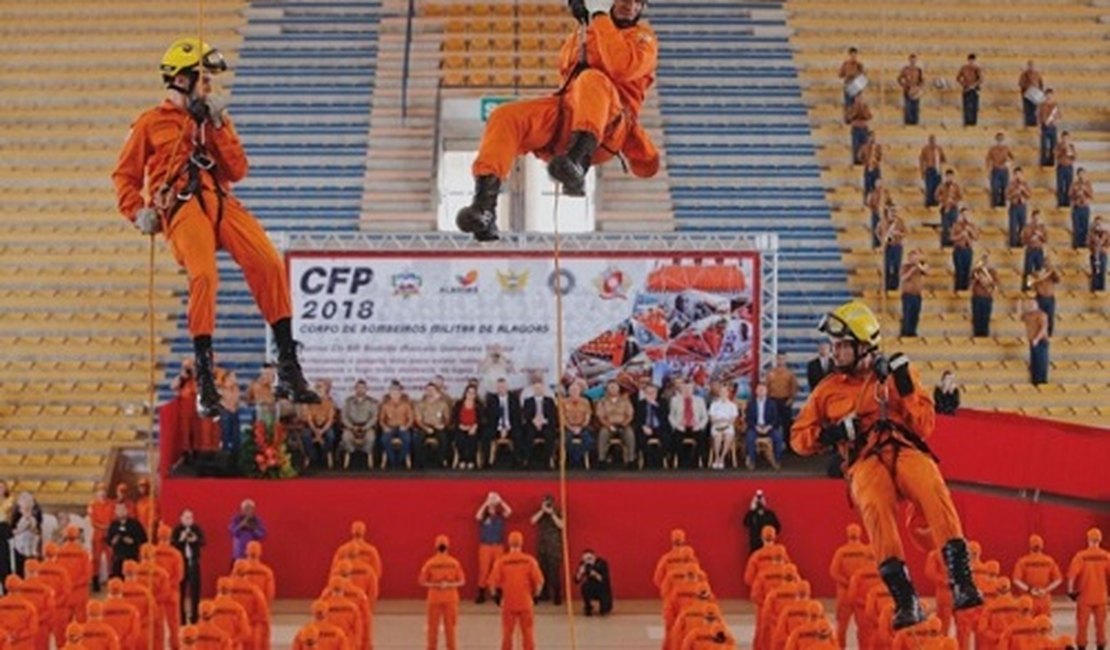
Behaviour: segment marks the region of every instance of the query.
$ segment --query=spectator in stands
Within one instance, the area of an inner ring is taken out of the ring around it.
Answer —
[[[993,306],[993,297],[998,289],[998,274],[995,268],[991,265],[989,251],[983,253],[972,274],[971,295],[971,306],[973,333],[972,337],[989,337]]]
[[[775,359],[775,365],[766,375],[767,396],[775,402],[781,427],[783,432],[789,432],[792,426],[793,416],[793,406],[800,388],[797,378],[787,365],[787,355],[783,352],[777,352]]]
[[[514,452],[513,446],[519,435],[520,425],[520,410],[518,402],[510,392],[507,378],[501,377],[495,382],[495,392],[487,395],[485,411],[486,430],[483,434],[481,442],[482,448],[481,453],[488,467],[493,467],[499,453],[503,460],[512,460]]]
[[[924,282],[924,278],[927,273],[927,266],[923,260],[920,249],[915,249],[910,252],[908,261],[903,265],[900,273],[902,313],[900,337],[916,337],[922,304],[922,294]]]
[[[936,195],[937,202],[940,207],[941,229],[940,241],[943,248],[951,245],[950,231],[958,216],[958,210],[963,201],[963,195],[962,188],[956,180],[954,169],[947,169],[944,175],[944,182],[937,188]]]
[[[109,528],[106,539],[111,551],[112,562],[111,577],[123,578],[123,563],[128,560],[138,561],[141,546],[148,541],[145,531],[138,520],[132,515],[124,504],[117,504],[115,508],[115,518]]]
[[[970,209],[965,206],[960,209],[959,217],[953,227],[951,235],[953,244],[952,257],[954,269],[954,291],[966,291],[970,286],[971,272],[974,256],[973,244],[979,239],[979,230],[971,221]]]
[[[12,495],[6,482],[0,480],[0,592],[2,592],[3,585],[8,575],[12,574],[12,519],[14,515],[16,505],[14,496]]]
[[[263,541],[266,536],[266,530],[263,522],[257,514],[255,501],[245,498],[241,503],[239,512],[233,516],[228,529],[232,539],[232,561],[245,558],[247,544],[252,541]]]
[[[12,569],[15,574],[21,577],[25,577],[24,567],[27,560],[41,558],[42,554],[43,532],[43,512],[30,492],[25,491],[20,493],[15,501],[11,519],[12,539],[11,544],[13,565]]]
[[[555,400],[548,395],[542,378],[538,376],[532,382],[531,393],[526,399],[522,399],[522,420],[521,435],[517,445],[518,453],[518,462],[523,469],[531,468],[535,462],[535,448],[539,444],[540,454],[537,467],[546,469],[552,466],[558,423],[558,415]]]
[[[430,467],[438,469],[444,467],[446,460],[450,456],[448,430],[451,425],[452,412],[452,403],[434,381],[426,384],[422,398],[415,406],[415,427],[413,431],[413,467],[420,468]]]
[[[863,186],[863,192],[865,197],[871,193],[882,174],[883,149],[874,130],[870,130],[867,135],[867,139],[861,154],[861,161],[864,165]]]
[[[877,236],[883,247],[883,278],[885,291],[896,291],[900,285],[900,273],[903,257],[903,241],[906,234],[905,224],[894,206],[890,206],[884,213],[883,218],[878,227]]]
[[[234,453],[238,451],[241,439],[241,426],[239,414],[239,406],[241,399],[241,392],[236,373],[232,370],[228,370],[222,374],[217,385],[220,396],[220,414],[219,418],[220,434],[220,449]]]
[[[1033,60],[1028,60],[1026,69],[1022,71],[1018,82],[1023,109],[1024,122],[1024,126],[1029,127],[1037,126],[1037,104],[1026,96],[1026,92],[1033,87],[1043,90],[1044,84],[1042,76],[1035,68]]]
[[[372,453],[375,441],[375,428],[379,415],[379,402],[367,394],[367,383],[359,378],[354,385],[354,393],[345,400],[341,413],[343,428],[341,443],[341,450],[344,454],[343,465],[344,469],[349,468],[351,456],[356,450],[366,454],[368,466],[373,467]]]
[[[716,385],[715,389],[716,395],[709,408],[708,415],[710,424],[711,452],[708,466],[713,469],[724,469],[726,457],[732,455],[735,460],[735,454],[730,454],[734,449],[736,435],[735,426],[739,413],[738,407],[733,399],[731,387],[728,383],[723,382]]]
[[[762,534],[763,527],[770,526],[775,530],[775,539],[781,532],[781,524],[775,512],[768,507],[763,489],[757,489],[749,505],[749,509],[743,518],[743,525],[748,530],[749,546],[749,556],[761,549],[765,543]]]
[[[669,417],[672,430],[672,454],[675,458],[675,467],[694,468],[698,466],[702,448],[707,447],[707,435],[705,430],[708,423],[708,411],[704,400],[694,392],[695,386],[692,380],[676,380],[679,392],[671,398],[669,406]]]
[[[593,437],[590,427],[593,415],[592,403],[582,395],[586,385],[583,380],[574,380],[568,388],[568,397],[563,401],[562,408],[563,419],[567,430],[566,435],[566,450],[568,466],[578,468],[590,468],[590,455],[593,448]]]
[[[880,177],[876,182],[871,191],[865,194],[865,205],[868,209],[870,213],[870,229],[872,233],[872,248],[878,248],[882,245],[877,232],[882,217],[887,209],[894,206],[894,204],[891,196]]]
[[[1106,283],[1107,254],[1110,249],[1110,229],[1102,216],[1098,215],[1094,220],[1087,238],[1087,245],[1089,249],[1090,272],[1090,288],[1092,292],[1105,291]]]
[[[505,354],[500,344],[491,344],[488,349],[487,355],[479,364],[478,373],[480,381],[479,389],[483,399],[488,400],[489,396],[496,392],[497,383],[504,381],[508,387],[508,379],[516,373],[514,364]]]
[[[946,155],[942,147],[937,144],[935,135],[929,134],[927,144],[920,150],[918,165],[924,185],[924,204],[926,208],[939,206],[937,191],[941,183],[942,175],[942,165],[947,163]]]
[[[562,533],[564,521],[552,495],[544,495],[539,509],[532,516],[530,522],[537,528],[537,559],[545,581],[538,600],[550,600],[557,606],[562,604],[563,597],[562,584],[562,560],[563,552]]]
[[[186,509],[181,512],[179,523],[171,533],[172,545],[180,552],[184,563],[184,572],[179,588],[180,619],[182,624],[196,624],[198,617],[198,607],[201,594],[201,570],[200,563],[202,550],[205,544],[204,532],[195,521],[193,511]],[[186,615],[186,597],[189,602],[188,615]]]
[[[592,617],[596,608],[598,615],[605,616],[611,612],[613,605],[612,585],[607,561],[597,555],[594,550],[587,548],[583,552],[578,569],[575,574],[575,580],[580,586],[585,616]]]
[[[1070,190],[1073,180],[1073,169],[1077,156],[1076,146],[1070,141],[1070,133],[1066,130],[1061,132],[1059,141],[1055,151],[1057,207],[1066,207],[1070,206]]]
[[[1021,245],[1020,234],[1026,223],[1027,215],[1027,204],[1032,194],[1028,184],[1024,179],[1022,166],[1016,166],[1013,171],[1013,176],[1007,188],[1006,194],[1009,205],[1008,212],[1008,243],[1011,248],[1016,248]]]
[[[820,382],[823,379],[834,371],[834,365],[831,356],[830,347],[828,341],[822,341],[818,343],[817,356],[808,362],[807,369],[807,382],[811,392]]]
[[[628,396],[623,393],[618,382],[612,380],[606,383],[605,395],[596,402],[594,409],[598,424],[598,458],[601,466],[608,466],[613,444],[619,443],[623,447],[622,456],[626,465],[631,466],[636,458],[635,437],[632,428],[634,416],[634,408]]]
[[[1049,337],[1054,335],[1056,304],[1055,292],[1056,286],[1062,279],[1061,275],[1052,260],[1046,256],[1044,268],[1032,275],[1030,279],[1031,286],[1035,294],[1035,299],[1039,307],[1046,315],[1048,319],[1048,333]]]
[[[270,406],[275,402],[274,385],[276,378],[276,370],[274,364],[268,362],[263,365],[260,375],[249,385],[245,395],[244,400],[247,404],[256,409],[260,406]]]
[[[455,425],[454,442],[456,453],[456,459],[455,463],[458,468],[473,470],[477,466],[478,458],[479,442],[485,427],[484,418],[484,411],[479,397],[477,384],[471,383],[465,387],[463,395],[454,406],[451,419]]]
[[[748,402],[745,420],[746,426],[746,455],[745,464],[749,470],[754,470],[757,450],[757,440],[770,440],[773,454],[771,461],[774,468],[779,469],[784,447],[783,432],[781,414],[777,403],[768,397],[768,387],[763,381],[756,384],[754,398]]]
[[[323,467],[332,468],[333,464],[331,453],[335,443],[335,425],[336,407],[331,395],[331,385],[329,380],[317,380],[314,385],[314,389],[321,399],[320,403],[302,406],[305,425],[303,437],[303,446],[308,460],[317,467]]]
[[[851,46],[848,50],[848,57],[841,65],[839,69],[838,76],[843,82],[844,90],[843,94],[845,107],[850,106],[853,100],[853,96],[850,86],[858,77],[864,74],[864,67],[858,56],[858,49]]]
[[[854,98],[849,106],[845,110],[845,122],[850,125],[852,165],[862,164],[863,160],[862,156],[865,143],[867,142],[870,131],[869,125],[873,115],[865,99],[865,92],[860,91]]]
[[[917,54],[910,54],[908,58],[908,64],[902,68],[897,81],[903,92],[903,120],[905,125],[918,125],[920,117],[920,99],[924,91],[925,83],[922,69],[917,64]]]
[[[1023,229],[1021,235],[1022,242],[1025,247],[1024,252],[1022,283],[1021,287],[1023,291],[1030,288],[1029,278],[1035,272],[1044,268],[1044,248],[1047,241],[1047,228],[1040,218],[1040,210],[1034,209],[1027,224]]]
[[[381,443],[385,457],[382,467],[400,468],[411,464],[412,431],[415,421],[415,414],[411,401],[398,380],[392,380],[388,392],[379,409],[379,422],[381,433]]]
[[[966,64],[959,69],[956,80],[962,89],[963,123],[965,127],[977,125],[979,106],[979,95],[983,80],[982,72],[977,63],[977,56],[973,53],[968,55]]]
[[[1006,189],[1009,183],[1009,168],[1014,160],[1013,152],[1005,142],[1005,135],[1002,131],[995,134],[995,144],[991,146],[986,155],[986,165],[989,175],[990,207],[1001,207],[1005,205]]]
[[[1085,169],[1081,167],[1076,170],[1076,178],[1069,191],[1069,196],[1071,204],[1072,244],[1073,248],[1080,249],[1086,242],[1089,229],[1090,215],[1090,206],[1093,201],[1094,196],[1092,183],[1086,178]]]
[[[475,516],[479,529],[479,547],[476,603],[481,604],[485,602],[488,594],[490,574],[494,564],[504,553],[505,531],[505,521],[512,515],[512,508],[497,492],[491,491],[477,511]]]
[[[954,372],[950,370],[945,370],[942,374],[940,382],[934,389],[934,395],[935,411],[939,414],[954,415],[959,407],[960,403],[960,390],[957,385]]]
[[[1035,385],[1048,383],[1049,353],[1048,320],[1046,314],[1041,311],[1034,300],[1023,300],[1024,310],[1021,317],[1025,325],[1030,354],[1030,374],[1031,382]]]
[[[637,441],[637,447],[641,450],[645,468],[660,469],[666,467],[668,451],[670,447],[670,425],[665,406],[659,401],[659,388],[653,384],[648,384],[642,389],[640,397],[636,403],[634,425]]]
[[[1061,116],[1061,112],[1055,98],[1054,89],[1050,88],[1044,91],[1045,96],[1043,101],[1037,108],[1036,115],[1040,130],[1040,163],[1042,167],[1051,167],[1054,163],[1054,157],[1057,144],[1057,129]]]

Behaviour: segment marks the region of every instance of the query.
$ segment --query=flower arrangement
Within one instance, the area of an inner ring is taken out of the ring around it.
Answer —
[[[243,475],[252,478],[278,479],[293,478],[298,475],[286,446],[286,430],[280,419],[276,408],[270,409],[260,408],[253,426],[244,432],[239,459]]]

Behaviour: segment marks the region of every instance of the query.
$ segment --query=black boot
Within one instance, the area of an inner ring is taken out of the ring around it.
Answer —
[[[285,318],[272,324],[275,342],[278,350],[277,381],[274,390],[276,396],[289,399],[296,404],[318,404],[322,401],[317,394],[311,390],[305,378],[297,356],[297,343],[293,340],[291,330],[291,319]]]
[[[957,538],[948,541],[941,549],[947,570],[949,584],[953,597],[953,609],[957,611],[981,606],[984,602],[982,596],[972,578],[967,542],[963,539]]]
[[[891,557],[884,561],[879,567],[879,573],[892,596],[895,606],[895,610],[892,622],[893,629],[897,630],[915,625],[924,621],[926,617],[922,609],[904,562],[899,559]]]
[[[583,131],[577,131],[572,133],[566,154],[552,159],[548,165],[548,172],[552,179],[562,184],[562,191],[566,196],[577,197],[585,197],[585,178],[590,166],[592,157],[598,146],[598,141],[591,133]]]
[[[461,209],[456,215],[456,225],[461,231],[472,234],[476,240],[483,242],[490,241],[496,241],[500,238],[498,233],[496,207],[501,185],[500,179],[492,175],[485,175],[475,178],[475,192],[471,205]]]
[[[479,588],[475,602],[477,604],[483,604],[487,599],[486,588]]]
[[[214,381],[214,361],[210,336],[199,336],[194,338],[196,382],[197,392],[196,409],[199,417],[206,419],[217,419],[220,414],[220,396]]]

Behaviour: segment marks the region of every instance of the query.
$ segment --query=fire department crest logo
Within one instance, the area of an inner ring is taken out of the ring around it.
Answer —
[[[391,279],[394,295],[404,298],[408,298],[419,294],[422,286],[422,276],[413,272],[404,272],[392,275]]]
[[[631,285],[631,280],[620,269],[613,267],[609,267],[600,275],[595,279],[594,284],[597,288],[599,293],[599,297],[604,300],[620,299],[627,300],[627,292]]]
[[[514,294],[522,293],[527,285],[529,278],[529,271],[525,270],[517,273],[511,271],[505,272],[497,271],[496,274],[498,282],[502,289],[503,293]]]

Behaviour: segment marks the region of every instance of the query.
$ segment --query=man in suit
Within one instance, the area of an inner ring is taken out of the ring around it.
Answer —
[[[705,401],[694,392],[694,382],[677,380],[678,392],[670,399],[669,412],[669,421],[673,432],[672,439],[672,452],[676,458],[676,467],[697,468],[701,459],[708,454],[708,411]],[[703,448],[707,452],[702,454]]]
[[[542,446],[541,460],[538,467],[548,468],[553,460],[553,452],[556,435],[557,417],[555,400],[546,394],[543,381],[537,378],[532,385],[532,394],[522,402],[522,435],[517,443],[518,461],[523,468],[530,468],[534,458],[534,447],[538,441]]]
[[[507,379],[499,378],[495,385],[495,391],[487,396],[485,405],[486,429],[483,433],[481,443],[481,455],[486,459],[488,468],[494,466],[496,458],[500,455],[504,460],[504,454],[509,453],[511,458],[513,445],[518,438],[520,429],[520,408],[514,396],[510,394]]]
[[[634,428],[638,448],[642,450],[645,468],[664,468],[666,463],[666,453],[670,443],[670,427],[666,408],[658,399],[659,388],[652,383],[644,387],[642,394],[635,406]]]
[[[773,447],[773,466],[776,470],[780,469],[780,464],[784,448],[784,444],[779,411],[774,401],[768,397],[766,385],[761,382],[756,385],[754,399],[749,401],[746,411],[746,467],[751,470],[755,470],[756,444],[757,438],[767,437],[771,439]]]
[[[807,367],[807,381],[811,392],[823,378],[833,372],[834,367],[828,342],[823,341],[818,344],[818,349],[817,356],[808,362]]]

